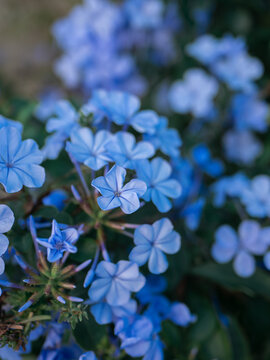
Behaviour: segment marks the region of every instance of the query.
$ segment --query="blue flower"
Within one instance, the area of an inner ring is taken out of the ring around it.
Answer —
[[[232,104],[232,114],[234,121],[234,125],[237,130],[253,130],[261,132],[265,132],[268,126],[267,121],[268,111],[268,107],[267,103],[261,100],[256,96],[254,94],[250,95],[244,94],[238,94],[233,97]]]
[[[9,119],[4,117],[5,116],[0,115],[0,129],[4,127],[12,127],[10,126],[16,127],[19,132],[22,132],[23,128],[22,124],[16,121],[12,120]]]
[[[116,264],[107,261],[103,261],[98,264],[96,271],[96,276],[97,278],[92,284],[89,291],[89,297],[94,302],[98,302],[105,299],[108,304],[114,306],[120,306],[129,302],[131,293],[139,291],[145,284],[145,277],[139,273],[138,265],[128,261],[121,260]]]
[[[145,192],[147,188],[145,183],[143,181],[136,179],[132,180],[123,186],[124,181],[126,174],[126,170],[123,168],[116,165],[111,168],[111,169],[104,177],[102,176],[97,178],[92,181],[92,186],[96,188],[100,192],[102,196],[98,197],[97,201],[99,206],[103,210],[110,210],[115,208],[120,207],[123,212],[127,214],[133,213],[140,207],[140,203],[139,199]]]
[[[172,171],[170,164],[166,161],[158,157],[150,162],[146,160],[139,163],[136,170],[139,179],[143,180],[147,185],[147,190],[143,198],[147,201],[153,200],[152,201],[160,212],[166,212],[170,210],[172,206],[171,202],[167,197],[174,198],[174,199],[179,197],[181,193],[181,187],[178,181],[170,178]]]
[[[52,229],[51,236],[47,239],[42,239],[38,238],[37,240],[39,244],[47,248],[47,258],[49,262],[54,262],[62,258],[63,254],[67,251],[71,253],[77,252],[77,248],[73,244],[79,239],[79,234],[77,230],[73,228],[68,228],[61,231],[58,224],[54,219],[52,225]]]
[[[228,160],[240,164],[249,165],[261,154],[262,150],[262,145],[258,139],[248,130],[244,131],[239,131],[231,130],[226,132],[223,138],[223,142],[224,146],[225,154]]]
[[[195,230],[198,228],[200,221],[202,213],[205,203],[205,199],[201,197],[196,200],[195,201],[190,203],[180,212],[180,216],[184,218],[185,220],[186,226],[191,230]]]
[[[57,190],[53,190],[50,194],[45,197],[44,197],[42,201],[44,205],[49,206],[53,206],[57,208],[60,211],[64,208],[65,204],[65,200],[67,200],[68,196],[66,192],[65,191],[60,189],[55,189]]]
[[[202,144],[199,145],[195,146],[192,151],[192,155],[195,162],[201,169],[203,171],[207,174],[213,177],[215,177],[219,176],[223,173],[224,169],[224,167],[221,161],[216,159],[212,159],[210,151],[206,145]]]
[[[219,227],[215,234],[215,242],[212,248],[212,255],[218,263],[226,263],[234,259],[233,264],[234,269],[237,274],[242,277],[250,277],[255,271],[256,263],[253,255],[263,255],[269,245],[266,243],[264,233],[258,223],[252,220],[245,220],[240,225],[238,231],[238,235],[232,227],[228,225],[223,225]]]
[[[164,253],[169,254],[174,254],[179,251],[181,243],[180,240],[180,236],[177,232],[173,231],[173,226],[170,220],[166,218],[164,218],[151,225],[147,225],[147,224],[139,226],[135,231],[134,236],[134,242],[136,246],[134,247],[129,256],[130,260],[137,263],[140,266],[144,265],[148,260],[148,267],[151,273],[156,274],[162,273],[166,271],[168,267],[168,262]]]
[[[79,359],[80,360],[97,360],[97,358],[94,353],[95,352],[90,351],[88,352],[87,352],[81,355]]]
[[[6,251],[8,247],[9,243],[8,239],[7,238],[3,233],[5,233],[9,231],[13,225],[14,221],[14,215],[10,208],[6,205],[1,205],[0,203],[0,275],[3,274],[5,267],[4,261],[1,257]],[[0,289],[0,297],[2,292],[1,287]]]
[[[208,116],[211,112],[214,106],[213,101],[214,97],[217,95],[218,89],[218,83],[213,77],[208,75],[207,73],[200,69],[191,69],[186,72],[184,76],[184,80],[178,80],[173,83],[169,91],[169,100],[171,107],[175,112],[180,113],[187,113],[191,112],[195,117],[204,117]]]
[[[126,132],[119,132],[114,135],[113,139],[107,144],[106,148],[112,159],[117,165],[130,169],[134,169],[134,165],[141,160],[149,158],[153,156],[155,152],[155,150],[152,144],[148,142],[144,141],[140,142],[136,145],[136,140],[134,135],[130,133]]]
[[[197,316],[192,314],[191,313],[189,309],[184,303],[176,302],[171,305],[168,315],[167,315],[170,320],[176,324],[180,326],[185,327],[192,323],[196,322],[197,318]]]
[[[247,212],[252,216],[260,218],[269,217],[270,215],[270,177],[266,175],[258,175],[251,180],[248,185],[244,188],[241,193],[241,201],[246,207]]]
[[[135,96],[128,93],[123,92],[115,91],[108,92],[103,90],[99,90],[94,92],[93,97],[90,102],[92,106],[96,109],[98,118],[101,118],[101,113],[105,116],[110,120],[114,122],[118,125],[130,125],[137,131],[143,133],[148,133],[152,134],[155,132],[155,128],[159,121],[158,115],[154,111],[148,110],[139,111],[140,107],[140,100]],[[95,116],[95,110],[94,113]]]
[[[38,165],[42,162],[43,157],[35,141],[30,139],[22,141],[20,132],[14,127],[5,127],[0,130],[0,137],[1,141],[0,146],[0,182],[8,193],[12,193],[17,192],[22,189],[23,185],[32,188],[41,187],[45,180],[45,173],[44,168]]]
[[[158,125],[156,127],[156,131],[154,135],[147,134],[143,135],[145,140],[151,142],[154,146],[156,150],[159,149],[166,155],[173,157],[178,157],[180,152],[179,148],[182,144],[182,142],[178,132],[176,129],[168,129],[168,119],[164,117],[160,117]]]
[[[46,124],[46,128],[48,132],[59,132],[66,135],[66,137],[69,137],[74,129],[79,126],[78,122],[79,116],[77,112],[73,106],[66,100],[60,100],[56,102],[54,110],[55,117],[50,118]]]
[[[86,128],[81,128],[71,133],[71,142],[67,142],[66,151],[70,153],[77,161],[83,163],[87,166],[94,170],[98,170],[108,163],[110,161],[110,157],[108,152],[106,148],[107,143],[111,140],[111,134],[107,131],[103,130],[99,131],[94,135],[90,129]]]
[[[162,25],[164,8],[164,3],[160,0],[148,0],[147,2],[144,0],[129,0],[125,2],[125,10],[127,14],[128,19],[131,23],[132,27],[136,29],[151,29]]]

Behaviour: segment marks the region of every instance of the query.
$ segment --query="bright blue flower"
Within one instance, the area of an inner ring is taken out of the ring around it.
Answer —
[[[99,118],[101,117],[101,113],[105,116],[110,120],[114,122],[118,125],[132,126],[136,131],[143,133],[148,133],[153,134],[157,125],[159,121],[158,115],[154,111],[148,110],[139,111],[140,107],[140,100],[135,96],[128,93],[116,91],[112,91],[110,92],[102,90],[99,90],[94,92],[93,96],[90,103],[96,110]]]
[[[74,228],[68,228],[61,231],[58,224],[54,219],[52,225],[52,229],[51,236],[47,239],[37,239],[38,243],[43,246],[47,248],[47,258],[49,262],[54,262],[62,258],[63,254],[67,251],[71,253],[77,252],[77,247],[73,244],[78,240],[79,236],[78,231]]]
[[[80,360],[97,360],[97,358],[95,354],[93,353],[95,352],[90,351],[88,352],[87,352],[81,355],[79,359]]]
[[[67,200],[68,196],[66,192],[65,191],[60,189],[55,189],[57,190],[52,191],[48,196],[44,197],[42,201],[44,205],[49,206],[53,206],[57,208],[60,211],[64,208],[65,204],[65,200]]]
[[[106,302],[110,305],[115,306],[120,306],[129,302],[131,293],[139,291],[145,285],[145,280],[144,276],[140,274],[139,269],[137,264],[127,261],[121,260],[116,264],[106,261],[100,262],[96,270],[96,275],[97,279],[93,282],[89,290],[89,297],[94,302],[102,301],[105,297]]]
[[[4,127],[16,127],[19,132],[22,132],[23,128],[22,124],[16,121],[12,120],[9,119],[4,117],[5,116],[0,115],[0,129]]]
[[[156,127],[156,131],[154,135],[148,134],[144,135],[144,139],[152,143],[157,151],[159,149],[166,155],[173,157],[178,157],[180,152],[178,148],[182,145],[182,141],[177,130],[168,128],[168,119],[164,117],[160,117],[158,125]]]
[[[270,215],[270,177],[266,175],[259,175],[254,177],[245,188],[243,188],[241,195],[241,201],[245,206],[247,211],[251,216],[260,218],[269,217]]]
[[[147,190],[144,196],[143,195],[144,200],[153,202],[160,212],[166,212],[170,210],[172,206],[171,201],[167,198],[169,197],[174,199],[180,196],[181,192],[181,187],[178,181],[174,179],[170,178],[172,171],[170,164],[166,161],[158,157],[159,158],[155,158],[150,162],[146,160],[139,163],[136,170],[139,179],[143,180],[147,186]]]
[[[180,213],[181,214],[179,215],[185,219],[185,223],[188,228],[193,231],[197,229],[199,225],[202,213],[205,203],[205,199],[201,197],[200,198],[193,202],[188,204]]]
[[[130,169],[134,169],[135,165],[141,160],[150,158],[155,154],[155,150],[152,144],[148,142],[144,141],[138,142],[136,145],[136,139],[134,135],[130,133],[126,132],[119,132],[114,135],[112,141],[108,142],[106,147],[109,154],[112,159],[117,165]]]
[[[249,131],[239,131],[231,130],[226,132],[223,138],[223,142],[224,146],[225,154],[228,160],[240,164],[248,165],[254,162],[255,159],[261,154],[262,150],[262,145],[258,139]]]
[[[164,273],[168,267],[168,263],[165,254],[174,254],[179,251],[181,245],[180,236],[177,232],[173,231],[173,226],[170,220],[166,218],[164,218],[151,225],[147,225],[147,224],[139,226],[135,231],[134,236],[134,240],[135,246],[129,255],[129,259],[141,266],[148,262],[149,271],[154,274]]]
[[[110,157],[106,147],[107,143],[111,140],[111,134],[107,131],[103,130],[99,131],[94,135],[90,129],[86,128],[81,128],[71,133],[71,142],[67,142],[66,151],[72,155],[78,162],[83,163],[87,166],[94,170],[98,170],[108,163],[110,161]]]
[[[53,160],[57,158],[62,149],[64,148],[65,142],[67,138],[66,134],[60,132],[56,132],[46,138],[44,147],[41,150],[44,157],[44,159],[49,159]]]
[[[54,111],[55,117],[50,118],[46,124],[46,128],[48,132],[58,132],[65,135],[68,137],[71,135],[72,131],[76,129],[79,125],[78,123],[79,117],[78,113],[75,109],[68,101],[64,100],[59,100],[55,105]]]
[[[14,215],[10,208],[6,205],[4,205],[0,204],[0,275],[3,274],[3,273],[5,269],[5,265],[3,260],[1,256],[5,253],[8,248],[9,242],[7,238],[3,233],[5,233],[9,231],[13,225],[14,221]],[[2,292],[1,287],[0,289],[0,297]]]
[[[30,139],[22,141],[20,132],[14,127],[5,127],[0,130],[0,137],[1,141],[0,146],[0,182],[8,193],[12,193],[17,192],[22,189],[23,185],[32,188],[41,187],[45,180],[45,172],[43,167],[39,166],[43,159],[43,157],[35,141]]]
[[[191,313],[188,307],[183,303],[179,302],[176,302],[171,305],[170,310],[167,316],[171,321],[180,326],[185,327],[197,321],[197,316],[192,314]]]
[[[102,196],[98,197],[97,200],[98,204],[102,210],[110,210],[115,208],[120,207],[124,213],[129,214],[134,212],[139,209],[140,205],[139,197],[141,197],[145,192],[147,188],[145,183],[143,181],[136,179],[132,180],[123,186],[124,181],[126,174],[126,170],[123,168],[116,165],[111,168],[111,169],[104,177],[102,176],[97,178],[92,181],[92,186],[96,188],[100,192]]]
[[[119,319],[125,317],[133,316],[136,312],[137,308],[137,304],[135,300],[131,299],[125,304],[120,306],[112,306],[107,303],[105,299],[104,300],[92,305],[90,310],[95,319],[97,323],[102,325],[117,321]]]
[[[245,220],[240,225],[238,231],[238,235],[230,225],[223,225],[219,227],[215,234],[215,242],[212,248],[212,255],[218,263],[227,263],[233,259],[233,266],[236,273],[242,277],[250,277],[255,271],[256,266],[254,256],[252,255],[263,255],[269,245],[265,241],[265,237],[260,226],[256,221],[250,220]]]
[[[184,80],[178,80],[173,83],[169,91],[169,100],[171,108],[176,112],[181,114],[190,112],[196,117],[204,117],[208,116],[211,111],[213,107],[213,98],[217,95],[218,89],[218,83],[213,77],[209,75],[204,71],[200,69],[191,69],[186,72],[184,76]]]
[[[195,146],[192,151],[192,155],[195,162],[201,169],[203,171],[207,174],[213,177],[217,177],[221,175],[223,173],[224,169],[223,163],[219,160],[215,159],[212,159],[211,154],[209,149],[206,145],[202,144]]]
[[[267,103],[261,100],[253,95],[242,94],[238,94],[233,97],[232,104],[232,114],[234,121],[234,125],[236,129],[241,130],[252,130],[261,132],[265,132],[268,126],[267,121],[268,111],[268,107]]]

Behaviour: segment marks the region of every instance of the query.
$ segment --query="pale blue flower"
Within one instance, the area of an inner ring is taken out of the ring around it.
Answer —
[[[172,169],[169,163],[161,158],[157,157],[150,162],[146,160],[139,163],[136,170],[139,179],[143,180],[147,186],[147,190],[143,197],[147,201],[153,200],[152,201],[160,212],[166,212],[170,210],[172,206],[172,204],[168,197],[174,199],[179,197],[181,193],[181,186],[177,180],[171,178]]]
[[[135,165],[141,160],[150,158],[155,154],[155,150],[152,144],[148,142],[144,141],[138,142],[136,145],[136,139],[134,135],[130,133],[126,132],[119,132],[114,135],[111,141],[107,143],[106,147],[109,154],[111,158],[116,164],[125,168],[134,169]]]
[[[128,20],[135,29],[150,29],[155,28],[162,25],[163,19],[164,5],[161,0],[147,0],[149,1],[141,0],[127,0],[125,3],[124,10],[126,11]]]
[[[80,360],[97,360],[97,358],[95,354],[93,353],[95,352],[90,351],[88,352],[87,352],[81,355],[79,359]]]
[[[23,128],[23,125],[19,122],[9,119],[1,115],[0,116],[0,129],[4,127],[12,127],[10,126],[16,127],[18,131],[22,132]]]
[[[170,320],[176,324],[180,326],[185,327],[197,321],[197,316],[191,313],[188,307],[183,303],[179,302],[174,302],[170,307],[170,309],[168,315],[167,315]]]
[[[66,100],[60,100],[56,102],[55,107],[53,113],[54,111],[55,116],[49,119],[46,125],[46,128],[48,132],[58,132],[62,134],[66,135],[66,137],[69,137],[74,129],[75,129],[79,126],[78,122],[79,118],[79,116],[77,112],[73,106]]]
[[[38,148],[38,146],[34,140],[30,139],[22,141],[20,132],[14,127],[5,127],[0,130],[0,137],[1,141],[0,146],[0,182],[8,193],[12,193],[17,192],[22,189],[23,185],[32,188],[41,187],[45,180],[45,172],[43,167],[39,166],[43,159],[42,155]]]
[[[144,276],[140,274],[137,264],[127,261],[122,260],[115,264],[107,261],[103,261],[98,264],[96,271],[96,275],[97,279],[93,282],[89,290],[89,297],[94,302],[98,302],[105,299],[108,304],[112,306],[120,306],[126,304],[130,300],[131,292],[137,292],[144,286],[145,282]]]
[[[254,255],[260,255],[264,254],[268,246],[265,240],[265,237],[260,226],[256,221],[250,220],[245,220],[240,225],[238,231],[238,235],[230,225],[223,225],[219,227],[215,234],[215,242],[212,248],[212,255],[218,263],[227,263],[233,259],[233,266],[236,273],[242,277],[250,277],[255,271],[256,265]]]
[[[257,157],[261,154],[262,150],[262,145],[260,141],[254,136],[252,132],[248,131],[249,130],[242,131],[228,130],[223,137],[223,142],[225,153],[227,159],[233,162],[240,164],[248,165],[254,162]]]
[[[98,204],[102,210],[110,210],[115,208],[120,207],[124,213],[129,214],[135,212],[140,206],[139,197],[143,196],[147,188],[145,183],[143,181],[136,179],[132,180],[123,186],[124,181],[126,174],[126,170],[123,168],[116,165],[111,168],[111,169],[104,177],[102,176],[97,178],[92,181],[92,185],[100,192],[102,196],[98,197],[97,200]]]
[[[139,111],[140,107],[140,100],[135,96],[125,92],[115,91],[109,91],[99,90],[94,92],[92,99],[89,103],[96,109],[98,118],[101,118],[101,113],[110,120],[114,122],[118,125],[132,126],[136,131],[143,133],[149,133],[151,134],[155,132],[155,128],[159,121],[158,115],[154,111],[150,110],[145,110]],[[95,116],[95,110],[94,113]]]
[[[67,142],[66,151],[72,155],[78,162],[82,163],[90,168],[94,170],[98,170],[108,163],[111,159],[108,152],[106,147],[107,143],[111,140],[112,136],[108,131],[104,130],[99,130],[94,136],[90,129],[86,128],[81,128],[76,130],[71,133],[71,142]]]
[[[166,155],[173,157],[178,157],[180,152],[179,148],[182,144],[182,141],[178,132],[176,129],[168,128],[168,119],[164,117],[160,117],[158,125],[156,127],[156,131],[154,135],[146,134],[144,135],[144,139],[152,143],[157,151],[159,149]]]
[[[185,72],[184,80],[178,80],[173,83],[169,91],[168,96],[171,108],[176,112],[181,114],[190,112],[196,117],[204,117],[208,116],[211,111],[213,107],[213,98],[217,95],[218,89],[218,83],[213,77],[209,75],[204,71],[200,69],[191,69]]]
[[[63,254],[67,251],[71,253],[77,252],[77,247],[73,244],[78,240],[79,236],[78,231],[74,228],[68,228],[61,231],[58,224],[54,219],[52,225],[52,230],[51,235],[48,239],[44,239],[38,238],[37,240],[39,244],[47,248],[47,258],[49,262],[54,262],[62,258]]]
[[[164,273],[168,267],[168,262],[165,254],[174,254],[179,251],[181,245],[180,236],[177,232],[173,231],[173,226],[170,220],[166,218],[164,218],[151,225],[147,225],[147,224],[139,226],[135,231],[134,236],[134,240],[135,246],[129,255],[129,259],[141,266],[148,262],[149,271],[154,274]]]

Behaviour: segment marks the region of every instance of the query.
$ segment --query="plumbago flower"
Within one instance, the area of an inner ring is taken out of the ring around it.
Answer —
[[[73,244],[79,239],[79,234],[77,230],[73,228],[68,228],[60,231],[59,224],[53,219],[52,226],[52,230],[50,238],[48,240],[44,239],[37,238],[37,242],[41,245],[47,248],[47,258],[49,262],[55,262],[60,259],[61,259],[65,251],[66,252],[73,253],[77,252],[77,248]]]
[[[116,165],[103,177],[103,176],[97,178],[92,181],[92,186],[96,188],[100,192],[102,196],[98,197],[97,201],[99,205],[102,210],[110,210],[115,208],[120,207],[123,212],[127,214],[133,213],[140,207],[140,203],[139,199],[145,192],[147,188],[145,183],[143,181],[136,179],[132,180],[123,186],[124,181],[126,174],[126,170],[123,168]]]
[[[20,132],[14,126],[1,128],[0,131],[0,137],[1,141],[0,146],[0,182],[8,193],[15,193],[22,189],[23,185],[32,188],[41,187],[45,180],[45,172],[43,167],[39,166],[43,159],[43,157],[35,141],[30,139],[22,141]]]
[[[7,232],[12,228],[14,221],[14,215],[12,211],[8,206],[0,204],[0,275],[2,275],[5,269],[5,265],[3,260],[1,257],[6,251],[8,247],[9,243],[8,238],[4,235],[2,234]],[[0,287],[0,296],[2,293],[2,291]]]
[[[232,227],[228,225],[224,225],[219,228],[218,229],[215,234],[215,242],[212,248],[212,255],[217,262],[222,263],[227,263],[233,259],[233,266],[236,273],[242,277],[250,277],[255,271],[256,265],[254,255],[263,255],[266,251],[269,245],[270,227],[261,229],[260,225],[256,221],[250,220],[245,220],[240,225],[238,231],[238,235]]]
[[[177,232],[173,231],[173,226],[169,219],[164,218],[151,225],[141,225],[135,230],[134,237],[134,242],[136,246],[134,247],[129,256],[130,260],[136,262],[140,266],[144,264],[148,261],[148,266],[151,273],[157,274],[165,272],[168,267],[168,262],[164,253],[170,254],[174,254],[180,250],[180,236]]]
[[[153,200],[152,201],[160,212],[167,212],[172,208],[172,204],[168,197],[175,199],[179,197],[181,193],[181,186],[177,180],[170,178],[172,171],[170,164],[166,161],[158,157],[150,162],[146,160],[140,162],[137,167],[136,170],[139,179],[143,180],[147,186],[147,190],[143,197],[147,201]]]

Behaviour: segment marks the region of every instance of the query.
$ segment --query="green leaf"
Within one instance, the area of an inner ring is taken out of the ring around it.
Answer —
[[[251,360],[251,356],[248,343],[247,340],[244,335],[241,328],[238,323],[237,320],[232,317],[229,317],[229,332],[231,340],[233,351],[233,360],[245,359],[246,360]]]
[[[236,291],[240,291],[248,295],[252,296],[256,294],[269,298],[270,298],[270,277],[263,271],[259,269],[256,270],[255,274],[248,278],[242,278],[236,275],[234,272],[231,264],[224,265],[212,263],[208,263],[197,267],[191,270],[191,274],[208,279],[230,290]]]
[[[95,321],[91,316],[89,319],[83,319],[82,322],[77,323],[77,324],[74,330],[73,329],[73,334],[76,340],[81,347],[86,350],[90,350],[95,351],[98,345],[106,335],[106,327],[98,324]]]

